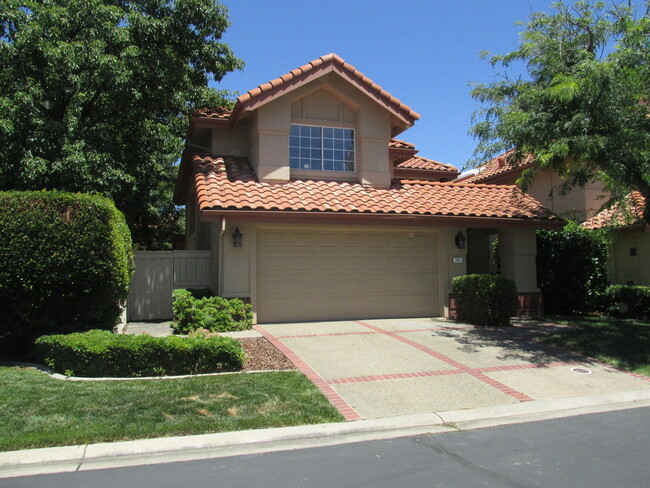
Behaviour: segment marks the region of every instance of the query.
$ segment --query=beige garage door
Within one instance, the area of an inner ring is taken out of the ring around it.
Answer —
[[[410,232],[362,232],[265,230],[259,233],[257,269],[258,273],[257,310],[259,323],[319,320],[439,316],[437,289],[437,245],[435,233]]]

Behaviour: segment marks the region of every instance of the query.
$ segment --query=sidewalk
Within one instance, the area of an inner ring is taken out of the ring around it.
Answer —
[[[0,453],[0,478],[102,469],[226,457],[340,444],[370,440],[467,430],[586,414],[643,407],[650,407],[650,389],[601,395],[538,401],[466,410],[461,410],[329,424],[325,424],[179,437],[149,439],[133,441],[27,450]]]

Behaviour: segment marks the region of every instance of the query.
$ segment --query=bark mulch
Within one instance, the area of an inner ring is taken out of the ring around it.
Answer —
[[[242,346],[246,356],[246,360],[243,370],[246,371],[272,370],[281,370],[296,369],[292,362],[281,352],[265,338],[244,338],[238,339]]]

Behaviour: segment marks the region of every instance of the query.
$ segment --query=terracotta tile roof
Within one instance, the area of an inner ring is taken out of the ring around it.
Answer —
[[[636,224],[643,221],[643,215],[645,204],[645,198],[637,191],[632,191],[625,199],[624,204],[616,204],[607,209],[603,210],[580,225],[589,229],[598,229],[611,226],[616,227]]]
[[[389,141],[389,148],[402,149],[415,150],[415,145],[401,140],[395,139],[394,138]]]
[[[403,180],[389,188],[375,188],[356,183],[328,181],[294,180],[284,184],[259,183],[246,158],[197,156],[193,157],[192,164],[200,210],[225,210],[290,211],[387,214],[489,217],[509,219],[538,219],[548,221],[562,221],[532,197],[515,191],[515,186],[499,185],[453,185],[435,182]]]
[[[207,108],[196,110],[192,115],[195,117],[213,119],[225,120],[229,119],[232,113],[232,110],[227,108],[221,107],[215,107],[217,108],[207,109]]]
[[[419,114],[393,96],[334,53],[331,53],[320,57],[269,82],[258,86],[238,97],[233,113],[233,118],[237,118],[240,112],[244,110],[253,110],[262,104],[284,94],[289,90],[297,87],[329,72],[336,72],[390,110],[410,125],[420,118]]]
[[[464,183],[490,183],[499,178],[508,174],[518,173],[532,165],[532,156],[528,156],[524,161],[516,165],[511,165],[507,159],[511,151],[509,151],[496,157],[479,167],[479,172],[464,178],[456,180],[456,181]]]
[[[415,156],[411,158],[396,164],[394,168],[405,169],[416,169],[451,172],[458,174],[458,170],[456,167],[430,159],[424,158],[419,156]]]

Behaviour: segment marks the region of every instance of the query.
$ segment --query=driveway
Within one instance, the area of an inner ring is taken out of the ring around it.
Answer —
[[[584,357],[532,342],[531,338],[537,331],[535,327],[523,325],[499,329],[476,327],[440,318],[394,319],[262,325],[255,328],[288,356],[321,390],[348,420],[375,418],[492,406],[547,399],[571,397],[650,388],[650,379],[622,372]]]

